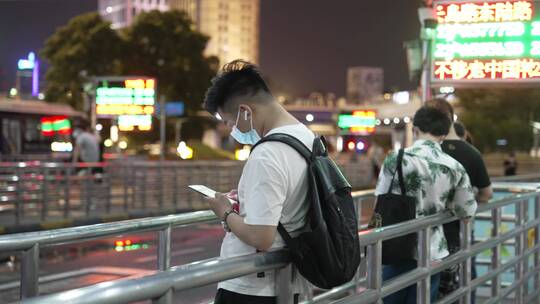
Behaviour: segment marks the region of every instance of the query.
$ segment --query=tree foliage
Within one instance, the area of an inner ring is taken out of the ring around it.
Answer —
[[[166,96],[166,100],[184,101],[186,105],[186,109],[189,115],[193,115],[200,109],[206,89],[218,66],[218,60],[214,57],[206,58],[203,53],[209,38],[198,32],[194,31],[192,23],[185,13],[174,10],[166,12],[153,11],[139,15],[132,26],[126,29],[124,36],[126,43],[126,50],[123,57],[122,72],[127,75],[139,75],[152,76],[158,78],[158,94]]]
[[[117,70],[123,42],[117,33],[110,28],[110,23],[106,22],[96,13],[89,13],[72,18],[67,25],[59,28],[46,42],[41,52],[41,56],[49,62],[50,66],[46,74],[46,97],[48,101],[67,103],[78,109],[83,109],[83,103],[82,90],[85,78],[89,76],[114,74]]]
[[[206,88],[217,69],[218,60],[214,57],[205,57],[203,53],[209,38],[194,30],[191,22],[185,13],[178,11],[159,12],[152,11],[139,15],[132,26],[120,31],[112,30],[109,22],[105,21],[95,12],[75,17],[65,26],[58,29],[46,42],[41,54],[50,64],[46,77],[46,97],[48,101],[69,103],[79,110],[83,110],[82,95],[83,84],[92,76],[124,75],[135,75],[157,77],[158,96],[164,96],[166,101],[184,101],[188,115],[192,115],[200,109]]]
[[[540,90],[532,88],[494,88],[492,89],[484,89],[462,90],[457,92],[463,112],[459,119],[463,121],[469,131],[473,136],[475,145],[483,151],[494,151],[503,147],[497,147],[497,140],[502,139],[507,140],[508,144],[503,149],[508,150],[529,151],[532,145],[533,133],[530,122],[540,120]]]

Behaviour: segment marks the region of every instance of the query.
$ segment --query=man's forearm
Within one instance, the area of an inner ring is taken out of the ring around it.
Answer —
[[[488,187],[480,189],[479,190],[476,196],[476,199],[478,203],[487,203],[492,197],[493,191],[492,193],[492,189],[489,185]]]
[[[261,251],[267,251],[272,246],[276,231],[276,227],[271,226],[249,225],[245,223],[243,217],[235,213],[231,213],[227,219],[227,223],[232,232],[241,240],[245,243]]]

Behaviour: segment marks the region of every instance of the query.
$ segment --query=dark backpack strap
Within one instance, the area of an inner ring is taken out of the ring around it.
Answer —
[[[253,151],[256,147],[265,142],[273,141],[274,142],[280,142],[286,144],[294,149],[309,163],[311,162],[312,153],[301,141],[294,137],[290,135],[282,133],[275,133],[264,137],[252,147],[251,151]]]
[[[291,250],[296,252],[300,252],[297,249],[296,242],[295,242],[282,224],[283,223],[279,222],[277,228],[277,230],[280,235],[284,241],[286,246]]]
[[[406,195],[406,190],[403,175],[403,170],[402,166],[404,153],[404,149],[400,149],[398,153],[396,165],[396,171],[393,176],[391,182],[388,192],[389,193],[391,193],[393,186],[396,173],[397,173],[401,192],[402,195]]]
[[[282,133],[275,133],[264,137],[252,147],[251,152],[259,145],[265,142],[280,142],[286,144],[294,149],[306,160],[308,164],[311,163],[312,156],[312,152],[298,139],[290,135]],[[288,248],[296,252],[299,251],[295,249],[297,249],[296,242],[294,241],[280,221],[277,226],[277,230],[280,235]]]

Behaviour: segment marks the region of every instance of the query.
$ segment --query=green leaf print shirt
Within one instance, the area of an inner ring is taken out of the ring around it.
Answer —
[[[416,201],[416,211],[417,217],[431,215],[449,209],[460,218],[465,218],[474,216],[477,206],[473,190],[464,167],[454,159],[442,151],[440,144],[429,140],[418,140],[410,147],[405,149],[403,160],[403,174],[407,195],[415,197]],[[393,176],[396,171],[397,159],[397,150],[387,155],[380,173],[375,194],[380,195],[387,193]],[[433,226],[431,236],[431,260],[440,260],[449,254],[442,226]],[[401,194],[397,177],[393,185],[392,193]]]

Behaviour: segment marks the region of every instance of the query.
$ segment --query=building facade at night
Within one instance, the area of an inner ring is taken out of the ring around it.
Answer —
[[[210,37],[205,54],[219,57],[220,65],[239,58],[255,63],[259,63],[259,30],[260,0],[230,0],[226,1],[220,0],[100,0],[98,6],[99,14],[112,23],[112,27],[117,29],[129,26],[137,15],[144,11],[157,10],[164,11],[172,9],[177,9],[186,12],[193,21],[197,29]]]

